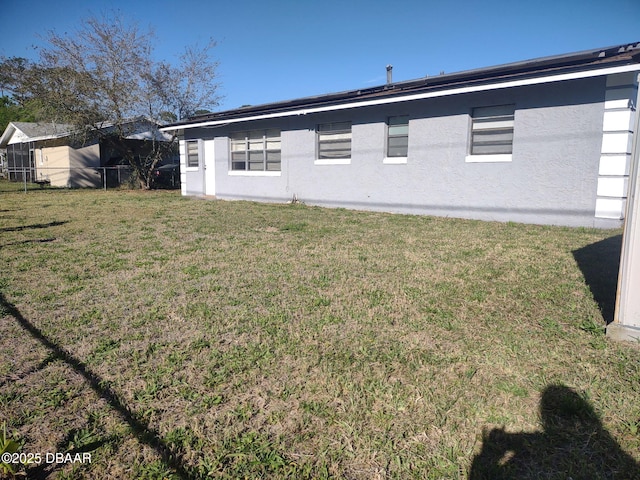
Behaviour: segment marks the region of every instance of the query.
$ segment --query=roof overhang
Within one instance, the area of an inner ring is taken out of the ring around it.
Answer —
[[[26,137],[25,141],[30,142],[34,142],[59,138],[63,138],[69,136],[69,132],[63,132],[51,134],[35,136],[29,136],[21,130],[21,128],[16,125],[11,121],[7,126],[5,130],[0,138],[0,148],[6,148],[16,131],[22,132]],[[22,142],[12,142],[15,143],[24,143]]]
[[[229,124],[260,120],[295,116],[365,107],[398,103],[424,99],[518,87],[590,78],[614,74],[630,72],[640,72],[640,64],[634,63],[625,65],[613,66],[602,66],[598,68],[562,73],[556,73],[522,78],[480,82],[476,84],[438,88],[432,91],[426,91],[418,93],[399,94],[369,99],[347,101],[333,104],[305,107],[276,111],[265,111],[253,114],[249,113],[245,116],[232,116],[225,118],[224,114],[220,114],[221,118],[171,125],[161,128],[160,131],[168,131],[221,126]],[[229,111],[233,113],[237,115],[238,111]]]
[[[123,124],[134,126],[130,133],[128,132],[125,138],[131,140],[151,140],[167,142],[172,142],[172,136],[159,130],[157,123],[142,117],[138,117],[134,119],[128,120]],[[3,133],[0,137],[0,148],[6,148],[9,143],[17,131],[22,132],[26,138],[19,142],[11,142],[14,143],[37,142],[68,137],[73,134],[73,126],[69,125],[58,124],[61,130],[59,132],[45,135],[30,136],[23,132],[19,125],[10,122]],[[108,131],[114,127],[113,123],[104,122],[93,127],[98,131]]]
[[[5,129],[3,133],[0,137],[0,148],[5,148],[8,144],[8,142],[13,135],[16,129],[15,125],[11,122],[10,122]]]

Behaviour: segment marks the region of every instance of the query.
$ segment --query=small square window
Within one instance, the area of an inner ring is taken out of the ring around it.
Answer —
[[[513,146],[515,105],[501,105],[488,107],[474,108],[472,114],[472,124],[471,155],[507,155],[512,153]]]
[[[318,159],[323,160],[343,160],[352,158],[351,157],[352,126],[351,122],[337,122],[318,125],[317,134]]]

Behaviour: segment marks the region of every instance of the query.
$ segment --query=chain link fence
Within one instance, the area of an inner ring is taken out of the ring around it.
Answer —
[[[83,188],[108,189],[133,187],[135,182],[132,167],[124,165],[107,167],[41,167],[37,168],[19,167],[9,167],[0,173],[0,191],[13,191],[22,190],[26,192],[31,190],[51,187],[64,188]]]

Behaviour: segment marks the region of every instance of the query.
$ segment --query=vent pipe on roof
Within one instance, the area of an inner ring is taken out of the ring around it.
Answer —
[[[392,82],[392,72],[393,66],[389,64],[389,65],[386,66],[387,76],[387,84],[391,84]]]

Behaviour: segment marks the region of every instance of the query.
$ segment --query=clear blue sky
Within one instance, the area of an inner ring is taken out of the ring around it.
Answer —
[[[640,0],[512,0],[508,1],[356,0],[295,1],[291,0],[170,0],[0,0],[0,55],[36,58],[37,54],[33,47],[43,44],[42,35],[52,29],[59,33],[72,32],[84,18],[115,9],[157,32],[156,56],[172,62],[186,45],[197,43],[202,45],[212,38],[219,42],[213,53],[219,63],[220,92],[224,97],[217,110],[231,109],[246,104],[258,104],[385,84],[387,64],[392,64],[394,81],[410,80],[443,71],[447,73],[552,55],[640,41]]]

